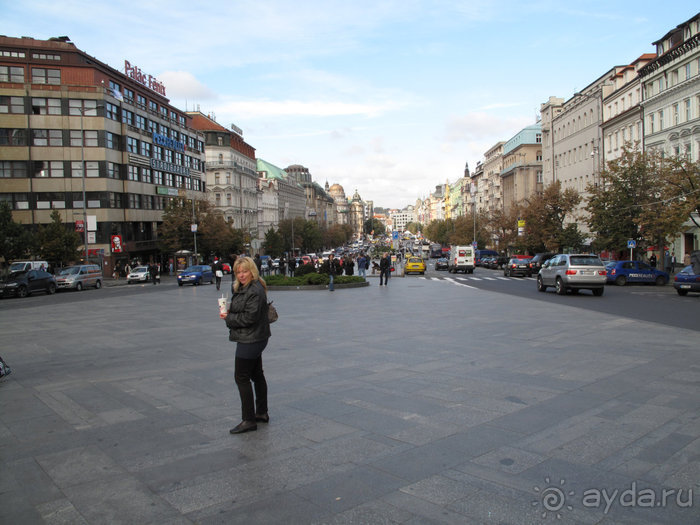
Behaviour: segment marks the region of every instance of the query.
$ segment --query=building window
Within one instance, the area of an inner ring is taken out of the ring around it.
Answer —
[[[145,183],[151,183],[152,181],[152,175],[151,168],[142,167],[141,170],[141,181]]]
[[[164,106],[161,106],[160,108],[160,112],[162,116],[166,119],[168,118],[168,108]]]
[[[659,127],[659,131],[663,130],[664,128],[664,114],[663,110],[659,110],[658,115],[659,119],[658,117],[659,123],[658,121]]]
[[[110,178],[115,179],[119,179],[119,165],[115,163],[109,162],[107,162],[107,177]]]
[[[138,140],[132,137],[127,137],[126,141],[127,151],[127,152],[134,153],[138,153]]]
[[[654,133],[655,131],[655,118],[654,114],[650,114],[649,117],[649,131],[650,133]]]
[[[691,120],[691,103],[690,99],[686,99],[684,102],[685,108],[685,120],[686,122]]]
[[[119,150],[119,147],[118,136],[110,132],[105,132],[105,147],[111,149],[115,150]]]
[[[23,129],[4,128],[0,128],[0,146],[4,145],[7,146],[27,146],[27,130]]]
[[[151,100],[149,100],[148,103],[148,109],[153,112],[156,113],[158,112],[158,104],[155,102]]]
[[[128,110],[122,108],[122,122],[128,125],[133,126],[134,126],[134,113]]]
[[[141,207],[141,202],[140,195],[136,194],[129,194],[129,208],[132,209],[140,209]]]
[[[95,178],[99,177],[99,163],[95,161],[86,161],[85,164],[86,173],[86,177],[90,177]],[[81,161],[75,161],[71,163],[71,176],[75,178],[79,178],[82,177]]]
[[[173,174],[171,173],[166,172],[165,175],[165,185],[169,187],[174,187]]]
[[[153,148],[153,158],[157,159],[162,160],[163,156],[163,148],[160,146],[154,145]]]
[[[137,128],[145,131],[146,129],[146,124],[147,120],[144,116],[137,114],[135,116],[135,125]]]
[[[33,136],[32,143],[35,146],[63,146],[62,135],[62,130],[44,130],[36,129],[31,131]]]
[[[32,68],[32,84],[43,84],[60,85],[61,81],[61,71],[58,69]]]
[[[0,96],[0,114],[20,114],[24,113],[24,101],[23,97],[5,96]]]
[[[70,99],[69,102],[69,115],[73,115],[80,116],[78,115],[89,116],[97,116],[97,100],[90,100]]]
[[[119,116],[118,107],[112,103],[106,102],[105,105],[105,115],[107,118],[118,122],[119,120]]]
[[[0,82],[5,82],[24,83],[24,67],[0,66]]]
[[[147,129],[151,134],[156,133],[157,133],[157,123],[149,119],[147,122]]]
[[[130,165],[127,168],[127,179],[131,181],[139,181],[139,179],[138,166],[134,166]]]
[[[163,172],[158,170],[154,170],[153,173],[153,183],[158,185],[162,185],[163,183]]]
[[[678,125],[679,124],[680,114],[680,105],[677,103],[673,105],[673,113],[674,125]]]
[[[41,163],[41,169],[37,173],[36,177],[47,178],[45,177],[58,178],[64,178],[64,172],[63,161],[45,161]]]
[[[219,185],[220,183],[220,176],[219,172],[216,172],[215,175],[215,181],[214,181],[216,185]]]
[[[27,167],[25,161],[0,161],[0,178],[27,178]]]
[[[136,97],[136,104],[139,108],[144,109],[146,109],[147,105],[147,101],[145,97],[143,95],[137,94]]]
[[[149,157],[151,156],[151,151],[152,145],[149,143],[145,141],[141,141],[140,143],[141,149],[140,154],[144,156]]]
[[[123,97],[125,101],[131,104],[135,103],[134,102],[134,91],[125,87],[123,91]]]
[[[688,62],[685,66],[685,80],[687,80],[691,78],[691,64],[689,63]]]
[[[86,130],[82,132],[82,134],[80,130],[70,130],[70,146],[77,147],[85,146],[86,147],[94,147],[98,146],[98,132],[95,130]],[[84,136],[84,141],[82,140]]]
[[[215,196],[215,206],[220,207],[221,205],[221,197],[220,193],[216,193]]]
[[[227,205],[230,206],[232,205],[232,195],[231,193],[227,193],[226,198],[227,196]]]
[[[121,92],[121,85],[116,82],[110,79],[109,84],[110,91],[115,92]]]
[[[32,113],[36,115],[61,115],[61,103],[60,99],[50,98],[32,98]]]
[[[169,163],[173,163],[173,151],[169,149],[164,149],[164,160]]]

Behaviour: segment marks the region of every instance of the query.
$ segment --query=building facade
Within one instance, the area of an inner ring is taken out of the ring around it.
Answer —
[[[639,70],[642,85],[644,124],[644,147],[661,151],[668,155],[686,156],[693,161],[700,161],[700,13],[670,31],[660,39],[653,43],[657,50],[655,58]],[[693,221],[689,220],[678,238],[674,240],[672,249],[676,255],[684,255],[700,248],[698,241],[700,237],[700,230]],[[695,221],[700,223],[700,217],[695,216]]]
[[[165,262],[158,248],[158,229],[165,208],[172,198],[204,199],[205,195],[203,134],[191,127],[191,117],[169,104],[164,85],[125,60],[123,73],[81,51],[66,37],[42,40],[1,36],[0,44],[0,199],[9,203],[15,221],[34,229],[51,221],[52,212],[58,211],[63,222],[81,232],[91,261],[103,264],[109,274],[115,266],[132,260]]]
[[[511,208],[543,190],[542,169],[542,140],[541,125],[538,123],[533,125],[526,127],[503,145],[503,168],[501,172],[503,201],[504,210],[508,212]]]
[[[208,200],[215,211],[222,214],[225,219],[232,227],[249,232],[254,240],[259,237],[258,226],[259,218],[258,191],[258,175],[256,169],[255,149],[245,142],[237,129],[230,130],[218,124],[214,119],[199,112],[187,112],[192,120],[192,127],[202,132],[205,138],[205,175]]]
[[[286,167],[284,171],[289,174],[293,174],[299,183],[305,189],[306,203],[306,216],[308,220],[313,220],[322,227],[326,228],[336,223],[335,203],[333,197],[328,194],[319,184],[313,181],[312,176],[307,167],[297,164]]]

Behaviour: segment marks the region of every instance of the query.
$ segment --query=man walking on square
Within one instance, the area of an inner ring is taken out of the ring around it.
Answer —
[[[384,285],[383,284],[388,286],[388,282],[390,274],[391,267],[390,261],[388,257],[388,253],[386,251],[382,256],[380,263],[380,286]]]

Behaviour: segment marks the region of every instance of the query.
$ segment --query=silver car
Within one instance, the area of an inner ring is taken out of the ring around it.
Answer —
[[[590,289],[595,296],[603,296],[606,280],[606,270],[604,264],[598,256],[589,254],[559,254],[546,261],[540,270],[537,277],[537,290],[544,293],[548,287],[553,286],[559,295],[565,295],[569,289],[574,293],[582,289]]]

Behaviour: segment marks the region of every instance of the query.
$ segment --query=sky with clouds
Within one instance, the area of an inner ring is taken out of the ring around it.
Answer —
[[[0,0],[0,34],[45,39],[66,34],[78,48],[122,72],[125,59],[156,77],[166,86],[166,94],[176,107],[211,114],[222,126],[237,125],[259,157],[282,168],[294,163],[308,167],[316,183],[341,183],[349,197],[357,190],[364,200],[374,200],[375,206],[401,208],[431,194],[437,185],[460,178],[467,162],[472,170],[488,148],[536,122],[540,105],[551,96],[568,98],[616,65],[628,64],[644,53],[656,52],[651,43],[698,13],[696,2],[633,0],[572,2],[549,0],[379,0],[365,1],[307,0],[149,1]]]

